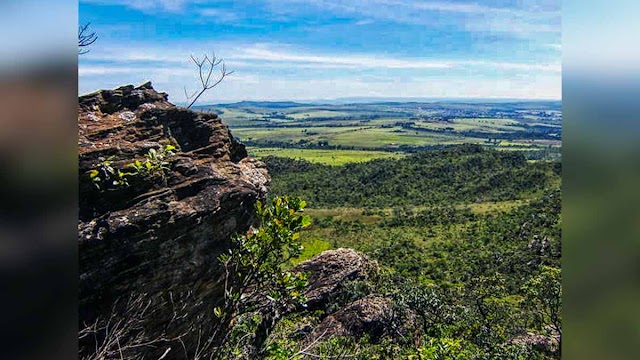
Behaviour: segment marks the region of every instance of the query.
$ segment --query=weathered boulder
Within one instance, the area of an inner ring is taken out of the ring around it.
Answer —
[[[364,334],[368,334],[373,341],[391,330],[391,322],[393,306],[391,300],[378,294],[371,294],[350,304],[334,313],[327,316],[318,324],[308,337],[308,339],[316,339],[320,337],[327,339],[333,336],[354,336],[358,337]]]
[[[137,87],[125,86],[112,90],[102,90],[79,98],[78,120],[79,132],[79,175],[80,197],[79,218],[80,322],[85,323],[106,315],[115,301],[133,294],[144,294],[145,299],[172,302],[176,298],[188,294],[190,312],[207,314],[220,296],[219,273],[216,257],[228,248],[230,237],[235,233],[245,231],[254,221],[252,207],[257,200],[264,199],[270,179],[264,164],[248,157],[244,146],[235,140],[227,127],[215,114],[198,112],[175,106],[167,101],[167,95],[154,90],[149,82]],[[128,166],[136,160],[144,162],[150,149],[160,150],[168,145],[176,146],[176,153],[165,158],[167,168],[152,176],[127,176],[129,185],[115,186],[109,182],[98,188],[91,174],[107,166],[115,170],[130,171]],[[150,319],[160,327],[176,314],[169,311],[163,314],[160,310]]]
[[[557,354],[560,349],[561,337],[557,330],[550,326],[545,328],[547,334],[540,334],[531,332],[515,337],[509,341],[510,344],[533,348],[533,349],[550,354]]]
[[[307,299],[307,304],[309,308],[317,308],[327,304],[339,294],[338,288],[342,285],[349,281],[365,280],[377,272],[377,263],[369,259],[364,255],[352,249],[341,248],[334,250],[327,250],[309,260],[301,263],[293,269],[294,271],[309,272],[308,285],[305,295]]]

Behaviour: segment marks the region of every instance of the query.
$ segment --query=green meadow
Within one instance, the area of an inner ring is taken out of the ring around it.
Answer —
[[[349,163],[363,162],[381,158],[399,158],[404,156],[404,154],[380,151],[325,149],[308,149],[286,148],[270,148],[248,147],[249,154],[259,159],[269,156],[285,157],[289,158],[305,160],[314,163],[318,163],[328,165],[341,165]]]

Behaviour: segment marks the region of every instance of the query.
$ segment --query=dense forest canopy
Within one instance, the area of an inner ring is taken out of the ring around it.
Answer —
[[[465,145],[442,150],[415,154],[399,160],[389,159],[379,159],[364,163],[347,164],[341,167],[328,166],[287,158],[268,157],[264,159],[273,179],[271,195],[289,195],[304,197],[313,207],[359,206],[368,207],[380,207],[404,205],[419,205],[506,200],[520,198],[559,181],[561,169],[559,162],[528,162],[522,154],[515,152],[504,152],[487,150],[478,145]]]

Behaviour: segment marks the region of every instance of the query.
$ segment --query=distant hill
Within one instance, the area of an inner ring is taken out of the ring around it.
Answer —
[[[484,103],[488,104],[511,103],[538,103],[542,102],[553,103],[560,103],[562,100],[548,99],[530,99],[508,98],[441,98],[419,97],[350,97],[346,98],[341,98],[330,100],[307,101],[314,103],[320,103],[329,104],[327,103],[340,104],[356,103],[360,104],[365,103],[374,104],[413,103],[462,103],[471,104]]]
[[[493,99],[473,99],[453,98],[449,99],[441,98],[398,98],[354,97],[352,98],[346,98],[319,100],[306,100],[298,102],[290,101],[243,101],[232,103],[223,103],[202,105],[194,106],[195,109],[202,109],[214,107],[227,108],[270,108],[279,109],[300,107],[319,106],[374,105],[382,105],[393,106],[413,104],[426,106],[439,104],[444,105],[456,104],[479,105],[507,105],[521,107],[541,106],[546,107],[561,108],[562,100]]]
[[[241,102],[232,103],[218,104],[206,105],[194,106],[194,108],[222,107],[229,108],[245,108],[249,107],[270,108],[287,108],[296,107],[313,106],[309,104],[300,103],[289,101],[239,101]]]

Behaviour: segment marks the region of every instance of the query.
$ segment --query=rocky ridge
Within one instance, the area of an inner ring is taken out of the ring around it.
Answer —
[[[236,141],[225,124],[216,114],[197,112],[170,104],[167,94],[155,91],[149,82],[136,87],[130,85],[111,90],[103,90],[80,97],[78,106],[79,206],[78,238],[80,275],[79,312],[81,329],[100,318],[115,317],[131,328],[140,329],[145,337],[169,339],[179,336],[186,342],[198,343],[200,338],[188,339],[196,323],[204,328],[222,294],[220,267],[217,256],[229,248],[231,235],[245,231],[255,223],[252,208],[256,201],[265,199],[270,179],[264,164],[248,156],[244,146]],[[297,266],[295,270],[309,273],[309,285],[305,293],[310,309],[324,309],[339,296],[345,283],[365,280],[377,272],[377,264],[352,249],[328,250]],[[344,309],[330,314],[319,326],[328,335],[359,334],[370,331],[379,332],[388,311],[388,301],[379,297],[371,296],[347,305]],[[145,172],[134,175],[131,165],[137,160],[144,164],[151,151],[160,152],[168,146],[175,148],[156,172]],[[118,171],[125,173],[126,183],[115,185],[119,178]],[[93,343],[81,339],[81,345],[93,351]],[[127,313],[117,312],[117,304],[121,304]]]
[[[264,199],[270,179],[265,166],[260,162],[248,157],[244,146],[236,141],[217,115],[197,112],[175,106],[167,101],[167,94],[155,91],[149,82],[136,87],[130,85],[111,90],[102,90],[79,98],[78,118],[79,136],[78,146],[80,199],[78,232],[80,276],[80,318],[88,321],[109,310],[114,301],[135,292],[149,295],[191,293],[195,303],[207,304],[207,299],[218,295],[213,283],[217,278],[214,264],[219,253],[227,249],[229,239],[234,233],[244,231],[253,223],[252,208],[255,201]],[[176,147],[175,154],[166,158],[166,168],[153,176],[127,176],[129,185],[117,187],[108,182],[99,189],[91,174],[106,167],[129,172],[130,164],[136,160],[144,162],[151,149],[160,150],[168,145]]]

